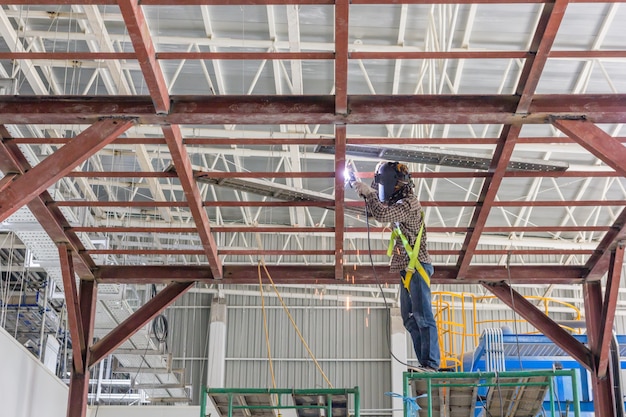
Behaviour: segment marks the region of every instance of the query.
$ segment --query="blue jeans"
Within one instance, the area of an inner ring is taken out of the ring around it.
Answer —
[[[410,294],[401,284],[401,315],[403,319],[404,326],[411,336],[413,343],[416,356],[422,366],[438,369],[440,364],[440,354],[437,327],[432,310],[430,288],[416,270],[410,282]],[[421,263],[430,278],[434,271],[432,264]],[[401,271],[401,275],[405,277],[405,271]]]

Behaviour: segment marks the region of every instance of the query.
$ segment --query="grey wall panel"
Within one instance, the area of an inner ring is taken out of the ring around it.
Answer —
[[[323,308],[312,308],[311,301],[289,300],[301,305],[291,306],[289,310],[303,337],[318,361],[322,369],[334,387],[351,388],[358,385],[362,395],[362,407],[368,409],[390,408],[391,401],[383,394],[391,389],[390,363],[388,350],[388,312],[382,308],[365,308],[357,307],[347,310],[341,306],[329,307],[327,302],[319,301]],[[229,312],[227,350],[226,385],[233,387],[270,387],[271,383],[263,322],[263,311],[259,306],[251,306],[244,297],[232,297],[229,301]],[[284,310],[275,306],[266,308],[276,385],[280,387],[311,388],[327,388],[327,383],[308,354]],[[245,305],[233,305],[238,301]],[[241,329],[246,325],[250,326],[245,330]]]
[[[192,386],[192,404],[199,404],[200,392],[201,388],[206,382],[206,376],[208,352],[208,337],[211,294],[188,293],[184,295],[163,313],[168,318],[169,334],[167,345],[168,351],[173,354],[172,369],[184,369],[184,383]]]

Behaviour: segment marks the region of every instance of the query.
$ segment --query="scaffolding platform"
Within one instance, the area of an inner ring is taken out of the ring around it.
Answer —
[[[250,416],[267,417],[275,417],[272,407],[274,405],[271,394],[267,393],[228,394],[224,393],[210,393],[208,396],[213,405],[221,416],[244,417]],[[266,408],[257,408],[259,407],[268,407]]]
[[[317,395],[295,394],[295,392],[292,396],[294,404],[301,407],[296,409],[296,412],[299,417],[319,417],[327,415],[327,411],[330,406],[332,414],[331,415],[335,417],[348,417],[348,412],[347,405],[348,399],[347,395],[343,394],[335,395]]]
[[[201,417],[206,417],[207,407],[209,400],[220,416],[229,417],[250,417],[254,416],[267,417],[275,417],[281,409],[293,409],[298,417],[346,417],[351,416],[360,417],[360,397],[358,387],[347,389],[286,389],[276,388],[272,389],[236,388],[214,388],[208,389],[204,386],[201,401]]]
[[[570,378],[573,388],[577,387],[575,370],[546,370],[544,371],[482,372],[458,373],[454,372],[416,373],[404,373],[405,398],[410,393],[420,408],[418,412],[420,417],[534,417],[539,414],[556,417],[555,396],[553,391],[555,378]],[[574,400],[571,405],[575,417],[580,416],[580,406],[578,398],[574,393]],[[550,405],[548,410],[544,409],[546,403]],[[405,416],[409,415],[405,405]]]

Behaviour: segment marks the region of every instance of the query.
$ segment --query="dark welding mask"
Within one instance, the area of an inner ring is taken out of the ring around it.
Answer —
[[[398,162],[380,162],[377,166],[374,178],[374,183],[377,184],[379,200],[382,202],[389,204],[399,199],[402,189],[410,184],[411,178],[407,166]]]

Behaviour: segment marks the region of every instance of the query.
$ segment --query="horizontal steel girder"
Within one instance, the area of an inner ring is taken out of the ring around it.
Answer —
[[[336,114],[334,96],[171,96],[171,106],[168,114],[156,114],[151,96],[0,96],[0,123],[11,124],[91,124],[104,117],[133,117],[141,124],[221,124],[225,123],[248,124],[397,124],[415,123],[452,124],[536,124],[550,123],[556,118],[584,118],[596,123],[626,123],[626,94],[610,94],[582,95],[535,95],[527,113],[515,114],[519,97],[508,95],[356,95],[348,96],[348,110],[346,114]]]
[[[97,282],[104,283],[151,283],[176,281],[180,282],[197,281],[224,284],[258,284],[258,265],[227,265],[223,267],[223,278],[218,280],[213,278],[208,266],[171,265],[173,266],[99,266],[94,272]],[[512,266],[509,271],[503,266],[470,266],[464,280],[457,280],[457,269],[453,266],[437,266],[431,281],[435,284],[474,284],[484,282],[499,282],[510,279],[514,284],[550,283],[571,284],[583,282],[584,268],[579,266],[552,266],[546,265],[524,266]],[[374,271],[371,266],[360,266],[356,268],[352,265],[344,266],[343,279],[335,279],[335,268],[332,264],[327,266],[299,265],[288,265],[278,266],[268,265],[267,268],[275,283],[284,284],[398,284],[400,275],[389,271],[389,266],[376,266]]]

